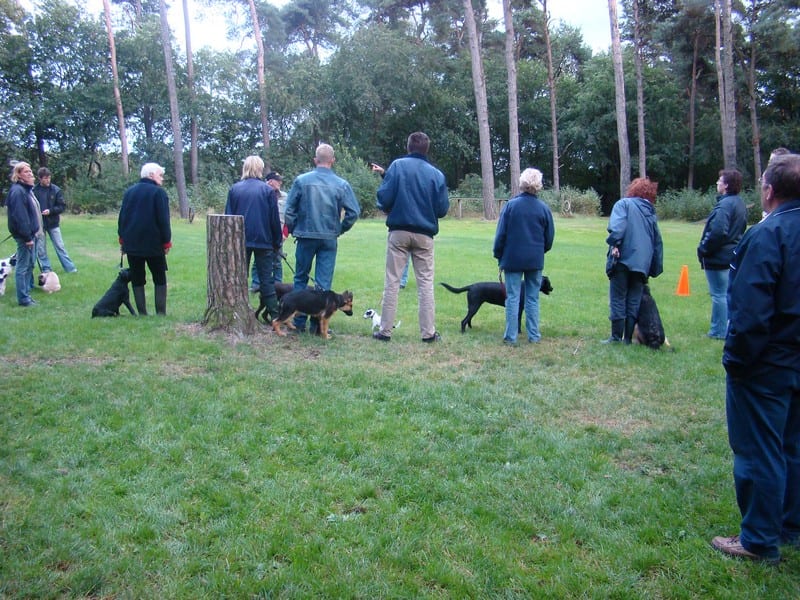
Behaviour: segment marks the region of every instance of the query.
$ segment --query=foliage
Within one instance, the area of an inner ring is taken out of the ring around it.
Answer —
[[[61,229],[80,273],[62,276],[62,291],[50,296],[34,289],[39,307],[16,309],[12,284],[0,301],[0,343],[6,348],[26,348],[1,360],[0,481],[2,499],[0,593],[5,598],[632,598],[795,598],[800,587],[800,551],[786,547],[780,568],[725,558],[708,547],[711,536],[735,533],[739,524],[725,425],[725,382],[719,343],[704,337],[710,308],[694,253],[703,225],[664,221],[665,273],[651,282],[674,352],[599,344],[608,332],[603,218],[556,219],[556,242],[545,263],[555,291],[540,298],[542,342],[511,348],[502,345],[503,309],[485,304],[467,334],[458,333],[466,299],[436,286],[437,323],[444,341],[430,346],[419,342],[414,278],[399,299],[400,325],[389,344],[377,344],[360,312],[381,302],[386,231],[381,220],[360,221],[340,240],[334,285],[356,291],[356,315],[334,317],[335,338],[328,342],[304,336],[276,339],[269,329],[247,339],[227,339],[201,330],[206,288],[204,222],[174,222],[167,317],[90,319],[90,309],[115,278],[119,257],[114,219],[66,216]],[[494,223],[447,218],[436,241],[436,280],[459,284],[496,278],[496,262],[490,257]],[[684,263],[696,285],[689,297],[676,297],[673,286]],[[42,323],[45,314],[65,324],[56,335]]]
[[[601,203],[599,195],[592,189],[584,190],[579,190],[570,186],[563,186],[557,195],[553,189],[545,189],[539,195],[542,200],[546,202],[554,214],[560,214],[563,216],[582,215],[589,216],[599,216],[601,213]]]
[[[668,190],[664,192],[659,191],[656,206],[659,219],[679,219],[691,221],[698,221],[706,219],[714,206],[716,199],[716,192],[712,190],[685,190]]]

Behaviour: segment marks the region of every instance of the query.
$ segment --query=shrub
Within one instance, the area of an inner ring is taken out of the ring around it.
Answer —
[[[716,201],[716,195],[710,191],[705,191],[685,189],[681,190],[669,190],[657,196],[657,211],[659,219],[668,219],[690,221],[699,221],[707,218]]]
[[[553,213],[565,216],[570,216],[577,214],[592,216],[599,216],[601,209],[601,200],[598,194],[591,188],[583,191],[569,186],[561,187],[559,194],[551,189],[542,191],[539,195],[542,200],[547,203]]]

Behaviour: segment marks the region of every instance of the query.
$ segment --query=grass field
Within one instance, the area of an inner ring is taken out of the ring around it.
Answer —
[[[674,352],[599,344],[608,334],[604,219],[556,219],[556,241],[545,268],[556,290],[541,300],[542,343],[503,346],[503,309],[484,305],[466,334],[459,333],[467,299],[436,286],[437,324],[443,343],[422,345],[417,325],[414,278],[402,293],[397,317],[403,321],[390,344],[374,342],[362,313],[381,299],[386,230],[381,221],[361,221],[341,240],[334,287],[355,291],[355,315],[333,317],[334,340],[277,336],[267,329],[245,340],[206,331],[199,324],[206,307],[204,221],[174,222],[167,317],[90,319],[91,308],[113,281],[119,261],[115,218],[66,217],[61,229],[80,273],[61,276],[62,292],[49,296],[35,289],[36,308],[17,308],[13,281],[0,301],[1,400],[0,455],[0,598],[799,598],[800,554],[787,549],[779,567],[735,561],[710,549],[711,536],[739,532],[725,421],[721,343],[705,338],[711,304],[694,254],[702,225],[664,222],[665,274],[651,282]],[[498,277],[491,251],[495,223],[445,218],[436,245],[436,281],[459,285]],[[689,264],[691,295],[675,296],[680,267]],[[3,257],[14,252],[10,240],[0,247]]]

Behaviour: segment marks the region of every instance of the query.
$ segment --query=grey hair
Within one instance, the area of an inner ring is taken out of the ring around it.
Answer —
[[[333,163],[335,155],[333,147],[328,144],[322,143],[316,148],[315,155],[315,162],[320,164],[329,165]]]
[[[521,191],[533,194],[535,194],[543,188],[543,175],[538,169],[532,168],[526,168],[521,174],[519,180],[519,186]]]
[[[241,180],[249,178],[260,178],[262,177],[265,164],[259,156],[251,155],[246,158],[243,163]]]
[[[155,174],[163,175],[165,171],[163,167],[156,163],[151,162],[143,165],[140,172],[140,176],[142,179],[149,178]]]

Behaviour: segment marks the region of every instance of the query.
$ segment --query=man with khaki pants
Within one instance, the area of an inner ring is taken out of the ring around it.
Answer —
[[[387,245],[385,280],[381,314],[381,329],[372,336],[379,341],[390,341],[397,308],[397,300],[402,272],[410,254],[418,287],[419,325],[423,343],[437,342],[441,338],[435,327],[434,280],[434,237],[439,231],[438,220],[446,215],[449,208],[448,192],[444,174],[428,162],[429,138],[424,132],[414,132],[407,138],[407,155],[394,161],[389,167],[377,192],[377,208],[387,214],[386,223],[389,230]]]

